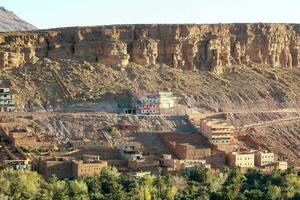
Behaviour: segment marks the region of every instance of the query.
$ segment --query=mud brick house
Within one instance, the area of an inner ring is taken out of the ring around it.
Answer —
[[[9,137],[14,146],[29,147],[35,148],[44,147],[52,147],[57,143],[51,142],[41,141],[37,136],[28,132],[24,129],[17,129],[15,130],[11,130],[9,133]]]
[[[100,173],[103,168],[108,166],[108,165],[107,161],[101,161],[99,158],[93,157],[88,158],[84,156],[83,159],[85,160],[75,160],[75,158],[69,157],[56,157],[38,161],[38,172],[42,175],[47,179],[54,175],[61,179],[66,178],[77,178],[85,176],[93,176]]]
[[[169,172],[179,172],[183,170],[187,170],[197,165],[202,165],[207,168],[210,168],[210,165],[206,163],[206,160],[181,160],[173,158],[172,157],[170,154],[163,154],[160,160],[159,159],[159,164],[162,169]]]
[[[208,159],[210,160],[211,154],[211,149],[210,145],[207,140],[207,139],[200,135],[196,134],[161,134],[160,137],[161,141],[167,146],[174,155],[180,159],[187,160]]]

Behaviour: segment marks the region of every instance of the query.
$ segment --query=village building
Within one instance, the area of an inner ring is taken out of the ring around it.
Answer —
[[[177,101],[176,103],[177,98],[173,96],[173,93],[171,92],[159,92],[160,102],[160,109],[170,109],[176,107],[176,106]]]
[[[108,163],[109,162],[100,160],[99,156],[89,155],[83,155],[83,160],[73,160],[72,163],[72,169],[73,175],[72,173],[73,178],[77,178],[87,176],[92,176],[99,175],[102,169],[108,166]]]
[[[249,152],[242,153],[234,152],[230,152],[228,155],[228,162],[229,166],[233,167],[248,168],[253,168],[255,165],[254,153],[247,153]]]
[[[5,160],[3,161],[4,165],[5,166],[9,168],[17,170],[22,169],[31,170],[31,164],[30,164],[28,159],[24,160]]]
[[[11,93],[10,84],[9,82],[4,80],[0,80],[0,112],[11,112],[15,110],[15,95],[12,91]]]
[[[139,171],[152,171],[156,170],[159,165],[159,161],[155,160],[147,160],[143,158],[142,159],[130,160],[128,160],[128,168],[132,169],[130,170]]]
[[[275,170],[280,170],[282,171],[287,170],[288,166],[288,163],[284,161],[276,161],[273,163],[271,163],[260,167],[260,170],[265,173],[270,173]]]
[[[123,112],[123,113],[128,114],[153,115],[159,115],[163,109],[165,111],[176,107],[177,103],[177,98],[173,96],[173,92],[164,92],[139,90],[130,91],[128,96],[129,98],[129,104],[123,101],[118,103],[119,106]]]
[[[207,139],[200,135],[196,134],[161,134],[160,137],[161,141],[165,144],[174,155],[180,159],[185,160],[210,159],[211,155],[211,149],[210,145],[207,140]]]
[[[201,165],[207,168],[210,168],[210,164],[208,164],[207,165],[206,160],[199,160],[201,159],[195,160],[185,160],[173,159],[171,155],[169,154],[163,154],[161,159],[159,160],[159,164],[165,171],[172,172],[179,172],[184,170],[188,170],[193,167],[199,165]]]
[[[155,115],[160,114],[160,99],[159,92],[154,92],[156,91],[150,92],[141,90],[137,90],[130,93],[132,98],[132,106],[135,110],[136,115],[137,114],[150,115]]]
[[[119,150],[122,158],[123,158],[127,160],[140,160],[138,161],[144,160],[144,159],[141,153],[140,154],[141,148],[142,147],[137,147],[136,145],[132,144],[122,144],[117,147]]]
[[[75,160],[75,158],[69,157],[53,157],[55,158],[51,158],[43,160],[39,160],[38,163],[38,172],[42,175],[47,179],[54,175],[57,177],[61,179],[66,178],[78,178],[84,176],[93,176],[100,173],[103,168],[108,166],[108,163],[106,161],[102,161],[98,158],[89,159],[85,158],[84,160]]]
[[[47,179],[51,178],[54,174],[57,178],[61,179],[68,178],[72,178],[72,159],[75,159],[73,158],[65,158],[53,157],[55,158],[51,158],[43,160],[40,160],[39,159],[37,168],[39,173]]]
[[[212,144],[217,145],[224,145],[231,144],[231,142],[233,138],[232,134],[234,131],[234,126],[230,125],[226,122],[224,120],[218,119],[206,119],[201,121],[201,132]]]
[[[42,141],[35,135],[30,133],[25,129],[17,129],[15,130],[11,130],[8,135],[10,140],[13,144],[14,146],[25,147],[37,148],[42,147],[53,147],[55,144],[52,142],[48,142]]]
[[[274,153],[266,151],[256,151],[255,154],[255,166],[259,167],[263,166],[268,165],[275,162],[275,157]]]
[[[275,169],[282,170],[283,171],[288,169],[288,163],[285,161],[275,161],[274,163]]]

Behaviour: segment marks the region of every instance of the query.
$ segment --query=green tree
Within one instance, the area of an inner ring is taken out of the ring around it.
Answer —
[[[89,199],[88,196],[88,188],[86,184],[86,183],[81,180],[80,181],[74,180],[75,181],[70,181],[69,186],[70,195],[72,199],[85,200]]]
[[[4,177],[5,177],[9,180],[10,184],[10,194],[13,199],[32,199],[38,193],[40,182],[41,184],[42,178],[35,172],[34,172],[23,170],[14,171],[8,170],[9,171],[4,171]]]
[[[240,169],[241,168],[233,168],[229,173],[227,180],[226,180],[222,189],[222,198],[225,200],[239,200],[241,199],[241,195],[240,190],[242,184],[245,179],[245,178]]]
[[[272,200],[277,200],[281,199],[281,188],[279,186],[273,185],[269,185],[267,189],[267,191],[266,195],[267,199]]]
[[[50,185],[51,183],[50,189],[52,192],[53,199],[62,200],[69,200],[70,198],[69,194],[69,190],[68,183],[64,180],[58,180],[54,175],[50,180]]]
[[[102,170],[100,174],[100,181],[102,194],[104,194],[104,196],[109,198],[119,200],[126,199],[126,195],[124,191],[123,192],[123,187],[120,183],[120,174],[115,167],[107,167]]]

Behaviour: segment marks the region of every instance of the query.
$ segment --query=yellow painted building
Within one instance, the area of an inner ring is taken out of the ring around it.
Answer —
[[[249,168],[253,168],[254,167],[254,163],[255,159],[253,158],[255,158],[253,153],[242,153],[232,152],[228,154],[228,161],[230,166],[233,167]]]
[[[256,152],[255,153],[255,164],[258,168],[259,167],[271,164],[275,162],[275,157],[274,153],[269,152],[265,151],[258,151]]]

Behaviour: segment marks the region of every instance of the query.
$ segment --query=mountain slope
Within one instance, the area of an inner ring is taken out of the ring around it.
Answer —
[[[3,7],[0,7],[0,32],[17,31],[33,30],[37,29],[37,28],[25,21],[21,19],[12,12],[7,10]]]

